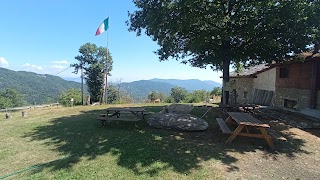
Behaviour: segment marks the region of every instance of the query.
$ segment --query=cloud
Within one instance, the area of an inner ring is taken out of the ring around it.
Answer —
[[[42,71],[44,68],[42,66],[34,65],[29,63],[25,63],[25,64],[21,66],[27,69],[33,71],[31,70],[35,71],[33,70],[38,71]]]
[[[51,63],[56,64],[68,64],[70,63],[66,60],[62,60],[60,61],[54,61]]]
[[[9,65],[8,61],[3,57],[0,57],[0,67],[8,67]]]

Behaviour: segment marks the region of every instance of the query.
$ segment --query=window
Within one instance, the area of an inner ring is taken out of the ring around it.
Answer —
[[[247,98],[248,92],[243,92],[243,98]]]
[[[284,107],[291,108],[292,109],[296,109],[297,103],[297,101],[296,100],[284,99]]]
[[[289,76],[289,69],[287,68],[280,68],[280,78],[288,78]]]

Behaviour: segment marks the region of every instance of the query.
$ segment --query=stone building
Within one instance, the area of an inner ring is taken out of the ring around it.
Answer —
[[[230,72],[230,79],[229,83],[224,83],[224,89],[230,93],[229,100],[229,104],[238,104],[249,103],[297,110],[312,109],[320,111],[320,54],[317,54],[311,57],[310,54],[305,53],[303,56],[304,62],[291,61],[284,64],[263,64],[251,67],[252,68],[245,69],[238,73],[234,72]]]

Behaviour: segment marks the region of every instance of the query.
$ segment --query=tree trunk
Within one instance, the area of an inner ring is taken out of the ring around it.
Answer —
[[[230,78],[229,69],[230,64],[230,60],[227,56],[224,60],[223,65],[223,85],[225,85],[225,83],[228,83]],[[229,91],[225,90],[225,88],[223,87],[222,102],[223,105],[225,105],[229,104]]]

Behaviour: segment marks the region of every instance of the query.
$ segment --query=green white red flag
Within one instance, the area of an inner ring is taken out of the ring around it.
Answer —
[[[108,30],[108,25],[109,17],[105,19],[101,24],[97,30],[95,36],[99,35],[104,32]]]

